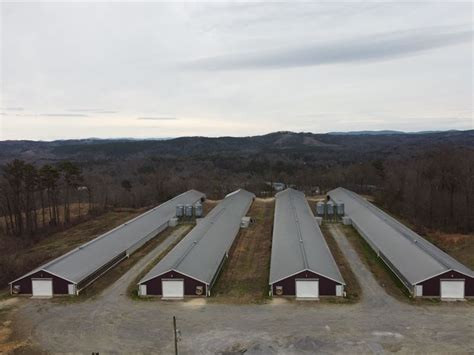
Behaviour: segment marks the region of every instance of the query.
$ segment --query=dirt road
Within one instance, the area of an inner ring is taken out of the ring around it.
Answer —
[[[363,290],[363,296],[360,303],[342,305],[313,302],[295,302],[276,300],[264,305],[232,305],[208,303],[203,299],[196,299],[183,302],[143,301],[133,301],[123,294],[128,282],[134,278],[145,261],[130,270],[115,284],[94,300],[71,304],[58,304],[51,301],[24,299],[15,314],[14,323],[35,346],[53,353],[75,352],[80,353],[149,353],[172,354],[174,350],[172,339],[172,316],[176,315],[182,336],[179,346],[181,354],[240,354],[244,351],[248,354],[378,353],[388,352],[457,353],[474,353],[474,308],[471,303],[447,303],[430,306],[417,306],[401,303],[387,296],[361,261],[340,230],[331,230],[339,245],[350,262]]]

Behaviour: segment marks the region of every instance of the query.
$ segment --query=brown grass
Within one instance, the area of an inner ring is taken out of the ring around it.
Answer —
[[[214,297],[213,300],[220,302],[241,303],[260,303],[265,301],[268,297],[268,282],[271,251],[273,217],[274,209],[274,200],[257,198],[252,205],[248,214],[255,221],[249,228],[241,230],[237,236],[228,258],[218,279],[211,292]]]
[[[89,207],[88,203],[70,203],[70,215],[71,221],[81,216],[86,216],[89,211]],[[47,227],[50,221],[48,209],[45,209],[45,224],[43,225],[42,209],[37,209],[37,220],[38,228]],[[61,222],[64,221],[64,206],[60,205],[58,208],[59,215],[59,219]],[[5,227],[6,225],[5,221],[7,217],[5,216],[0,216],[0,227]],[[25,214],[22,215],[25,216]]]
[[[359,301],[361,293],[361,288],[359,283],[356,277],[351,268],[349,263],[342,252],[337,243],[331,235],[326,225],[322,224],[321,229],[322,233],[326,241],[346,284],[345,288],[346,296],[345,298],[338,298],[339,301],[342,302],[354,303]]]
[[[425,238],[438,247],[468,267],[474,270],[474,234],[453,234],[434,231],[425,236]]]
[[[219,200],[210,200],[208,199],[204,201],[203,206],[203,210],[204,216],[208,216],[206,215],[221,201]]]

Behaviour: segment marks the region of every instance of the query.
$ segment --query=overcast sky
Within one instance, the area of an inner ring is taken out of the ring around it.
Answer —
[[[471,2],[453,3],[443,2],[406,3],[254,3],[181,3],[1,3],[1,64],[0,139],[53,139],[99,137],[170,137],[195,135],[216,136],[228,135],[235,136],[261,134],[279,130],[322,132],[335,131],[395,129],[408,131],[462,129],[473,129],[473,10]]]

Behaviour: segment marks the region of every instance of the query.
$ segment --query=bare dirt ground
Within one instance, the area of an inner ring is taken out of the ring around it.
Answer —
[[[181,354],[254,354],[380,353],[387,352],[416,353],[474,353],[474,307],[468,302],[438,304],[434,305],[414,305],[403,303],[387,295],[374,278],[345,236],[341,228],[332,234],[349,262],[363,290],[360,302],[353,304],[331,304],[315,302],[290,302],[279,299],[260,305],[252,304],[238,305],[207,302],[203,299],[193,299],[183,302],[138,302],[126,296],[126,289],[145,265],[146,261],[137,264],[95,299],[73,304],[60,304],[45,300],[19,299],[12,307],[16,310],[7,313],[14,332],[12,336],[15,341],[28,343],[26,354],[30,349],[56,353],[145,353],[172,354],[174,350],[172,338],[172,317],[176,315],[182,336],[179,346]]]
[[[242,229],[237,236],[228,258],[219,278],[212,291],[215,300],[220,301],[226,301],[234,303],[254,303],[263,302],[268,296],[268,279],[271,253],[272,231],[274,208],[274,199],[267,199],[257,198],[253,203],[247,215],[251,217],[254,221],[247,229]]]

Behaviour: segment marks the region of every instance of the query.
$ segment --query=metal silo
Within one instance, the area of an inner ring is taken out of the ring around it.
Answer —
[[[344,203],[341,202],[337,202],[336,208],[337,212],[337,215],[340,216],[344,216],[345,212],[344,207]]]
[[[184,205],[177,205],[176,208],[176,217],[181,218],[179,217],[183,217],[184,213]]]
[[[334,203],[332,201],[328,201],[326,205],[327,214],[328,216],[332,216],[334,213]]]
[[[199,218],[202,217],[203,213],[203,207],[201,203],[196,203],[194,207],[194,211],[195,217]]]
[[[192,217],[193,215],[193,205],[191,204],[187,204],[185,207],[184,212],[186,217]]]
[[[318,202],[317,203],[316,208],[316,212],[318,216],[323,216],[325,211],[325,203],[321,201],[320,201]]]

